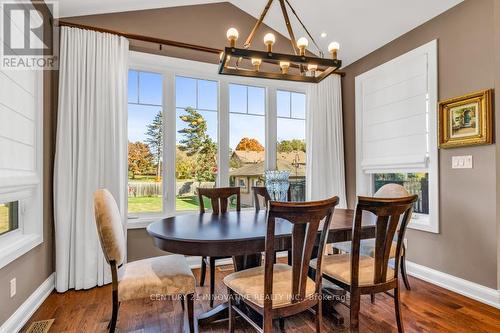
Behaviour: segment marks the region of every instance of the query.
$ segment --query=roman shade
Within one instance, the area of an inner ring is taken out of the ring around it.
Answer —
[[[361,131],[362,135],[362,155],[361,168],[366,173],[373,173],[397,171],[404,169],[424,169],[428,167],[428,130],[427,126],[428,108],[428,55],[420,53],[412,57],[405,57],[399,61],[389,62],[369,72],[360,83],[360,95],[357,100],[358,106],[362,111]]]

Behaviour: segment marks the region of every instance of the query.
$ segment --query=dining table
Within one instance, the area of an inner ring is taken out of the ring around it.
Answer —
[[[238,211],[229,211],[221,214],[205,213],[192,213],[180,214],[153,222],[147,227],[147,232],[153,238],[155,246],[166,252],[190,256],[232,257],[235,272],[261,265],[262,259],[262,253],[265,249],[265,239],[267,214],[265,210],[258,211],[249,209]],[[335,209],[328,234],[327,243],[333,243],[351,240],[354,211],[347,209]],[[291,249],[292,224],[285,220],[277,219],[275,230],[275,251],[286,251]],[[198,324],[202,325],[228,318],[228,303],[225,302],[198,316]],[[344,321],[342,317],[334,308],[331,298],[325,297],[324,313],[331,316],[338,325]],[[362,238],[373,238],[375,234],[375,225],[372,220],[363,218],[367,223],[362,225]],[[317,244],[319,244],[320,232],[318,230]]]

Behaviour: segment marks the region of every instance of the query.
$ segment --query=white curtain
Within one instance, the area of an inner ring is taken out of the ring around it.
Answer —
[[[339,75],[331,75],[318,84],[311,84],[308,89],[307,145],[307,183],[306,187],[308,200],[321,200],[336,195],[340,198],[339,208],[346,208],[344,153],[342,112],[341,79]]]
[[[61,27],[59,82],[59,94],[54,182],[55,238],[56,256],[56,291],[63,292],[71,288],[80,289],[87,289],[110,282],[109,268],[104,259],[97,235],[93,212],[93,192],[99,188],[108,188],[116,199],[123,217],[125,217],[126,202],[127,142],[126,127],[127,115],[128,39],[114,35],[72,28]]]

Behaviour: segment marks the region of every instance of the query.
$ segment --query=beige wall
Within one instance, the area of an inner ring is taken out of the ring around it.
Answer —
[[[494,95],[496,108],[500,108],[500,36],[500,1],[494,1],[494,49],[495,59],[494,68],[496,95]],[[496,144],[496,180],[496,200],[497,234],[497,289],[500,289],[500,182],[497,180],[500,180],[500,145]],[[496,113],[495,121],[496,131],[496,138],[499,138],[500,128],[500,116]]]
[[[227,46],[226,32],[229,27],[235,27],[239,32],[239,38],[237,45],[241,47],[256,21],[253,17],[228,2],[221,3],[167,8],[84,16],[64,18],[65,21],[104,28],[116,31],[142,35],[221,49]],[[150,43],[131,41],[131,49],[182,58],[213,63],[218,63],[220,55],[200,52],[165,46],[159,51],[159,45]],[[256,34],[252,45],[264,48],[263,37],[267,32],[272,32],[277,36],[274,48],[275,52],[292,52],[289,40],[264,24]]]
[[[0,270],[0,327],[33,292],[54,272],[53,247],[53,238],[52,185],[53,163],[55,135],[56,110],[54,100],[54,74],[51,70],[44,73],[44,101],[43,110],[44,114],[43,121],[44,134],[43,179],[44,184],[43,189],[43,219],[44,223],[43,234],[43,243],[31,251],[11,263]],[[9,282],[14,276],[17,280],[17,292],[14,298],[10,299],[10,287]],[[52,38],[52,34],[51,27],[47,27],[45,36]]]
[[[413,230],[408,230],[408,260],[497,290],[497,262],[498,258],[497,221],[498,191],[496,161],[500,156],[495,145],[440,150],[440,197],[440,235]],[[354,80],[356,76],[434,39],[438,39],[439,67],[439,101],[481,89],[497,87],[497,105],[499,105],[500,77],[498,69],[500,62],[499,38],[500,4],[494,0],[468,0],[455,7],[352,64],[344,69],[346,75],[343,80],[343,104],[346,165],[346,186],[349,206],[354,208],[356,183],[355,144],[355,91]],[[475,168],[466,170],[451,170],[451,156],[464,154],[473,155]],[[495,44],[495,20],[497,35]]]
[[[156,256],[164,255],[169,253],[163,251],[159,249],[154,245],[152,237],[148,234],[145,228],[139,229],[131,229],[127,231],[127,261],[133,261]]]

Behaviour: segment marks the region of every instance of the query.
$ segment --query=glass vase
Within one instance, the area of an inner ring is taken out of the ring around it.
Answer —
[[[266,187],[272,201],[281,201],[283,202],[288,201],[288,190],[290,185],[289,180],[290,171],[267,170],[265,173],[265,179]]]

